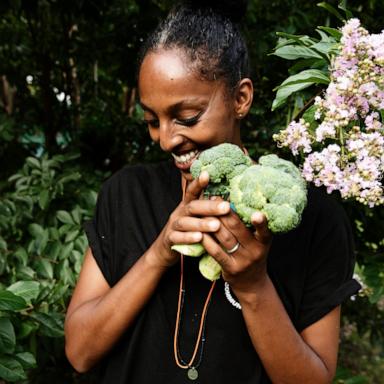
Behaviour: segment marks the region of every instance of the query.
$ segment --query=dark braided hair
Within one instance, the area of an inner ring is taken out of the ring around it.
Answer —
[[[242,78],[250,76],[248,50],[239,29],[238,24],[246,10],[246,1],[206,1],[204,3],[199,1],[185,2],[174,7],[166,18],[149,37],[143,46],[139,58],[139,68],[147,53],[162,49],[181,48],[191,62],[191,68],[196,71],[202,77],[208,80],[223,79],[230,89],[234,89]]]

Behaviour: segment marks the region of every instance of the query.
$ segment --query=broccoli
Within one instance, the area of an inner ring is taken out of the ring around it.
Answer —
[[[301,176],[299,170],[290,162],[279,158],[275,155],[266,155],[259,158],[259,164],[248,167],[242,174],[238,175],[231,180],[230,187],[230,200],[234,206],[238,215],[246,225],[251,225],[251,216],[256,210],[264,213],[268,220],[268,227],[273,232],[286,232],[296,227],[299,223],[301,219],[301,215],[307,201],[306,183]]]
[[[307,195],[306,184],[297,167],[290,162],[279,158],[275,155],[268,155],[260,157],[258,165],[252,165],[252,160],[236,145],[224,143],[202,152],[197,160],[191,165],[191,173],[194,178],[198,177],[202,171],[206,170],[210,175],[209,184],[205,191],[205,196],[218,195],[230,200],[240,218],[246,225],[251,226],[251,215],[256,211],[261,211],[267,216],[269,229],[273,232],[286,232],[296,227],[300,223],[302,213],[307,201]],[[221,267],[210,255],[206,254],[202,244],[183,245],[177,244],[171,248],[187,256],[202,256],[199,262],[199,269],[203,276],[210,280],[217,280],[221,274]]]
[[[229,192],[229,181],[235,176],[240,174],[252,164],[252,160],[236,145],[228,143],[223,143],[201,152],[198,158],[193,163],[190,169],[193,178],[197,179],[202,171],[207,171],[209,175],[209,184],[204,192],[204,196],[220,196],[227,199]]]

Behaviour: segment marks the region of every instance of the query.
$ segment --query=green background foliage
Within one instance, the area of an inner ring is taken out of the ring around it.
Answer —
[[[157,161],[165,156],[150,140],[137,103],[136,65],[139,48],[147,35],[167,12],[173,1],[140,0],[5,0],[0,3],[0,201],[0,381],[27,383],[89,383],[98,381],[91,374],[78,376],[64,358],[63,341],[63,319],[87,243],[81,224],[91,217],[100,183],[113,172],[128,163]],[[283,127],[320,88],[315,84],[299,94],[292,94],[281,108],[271,111],[274,89],[286,78],[300,71],[293,63],[271,54],[278,38],[276,32],[314,36],[316,26],[337,27],[342,25],[336,16],[312,2],[301,0],[251,0],[242,28],[248,40],[252,62],[252,75],[255,85],[255,100],[249,117],[243,124],[243,139],[253,157],[277,150],[271,137]],[[354,228],[360,273],[367,285],[363,295],[344,305],[337,383],[383,383],[384,363],[383,336],[384,322],[384,208],[369,209],[352,202],[343,202]],[[380,0],[344,2],[371,33],[378,33],[384,27],[378,15],[384,15],[384,3]],[[329,1],[333,6],[337,7],[337,1]]]

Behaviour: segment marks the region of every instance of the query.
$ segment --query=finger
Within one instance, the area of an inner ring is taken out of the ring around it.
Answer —
[[[169,240],[171,244],[191,244],[198,243],[202,241],[203,236],[201,232],[188,232],[172,231],[169,236]]]
[[[231,256],[226,253],[222,248],[221,245],[216,242],[211,235],[207,234],[203,234],[202,240],[201,242],[204,247],[209,255],[210,255],[221,265],[223,269],[228,270],[230,270],[231,265],[233,261],[232,260]]]
[[[236,240],[236,241],[231,240],[229,236],[227,235],[228,240],[226,242],[225,238],[223,245],[228,249],[232,248],[236,244],[237,240],[241,245],[245,246],[250,240],[253,240],[253,235],[241,220],[239,216],[235,212],[231,210],[229,214],[221,217],[220,220],[222,224],[222,233],[225,234],[225,230],[229,231]]]
[[[219,220],[215,218],[207,218],[185,217],[181,217],[176,220],[172,223],[172,228],[177,231],[202,232],[214,232],[219,229],[221,224]]]
[[[224,201],[200,200],[194,200],[189,202],[186,207],[186,211],[187,215],[208,216],[219,216],[228,214],[230,211],[230,206],[228,202]]]
[[[252,214],[251,218],[251,222],[255,229],[255,237],[260,241],[263,243],[269,243],[272,237],[272,234],[268,227],[268,222],[266,216],[261,212],[257,211]]]
[[[189,183],[186,189],[185,198],[184,196],[184,201],[188,202],[194,200],[199,199],[200,196],[203,190],[205,189],[209,182],[209,176],[208,172],[204,171],[199,175],[199,177],[198,178]]]
[[[228,230],[224,224],[219,227],[219,228],[213,235],[214,237],[221,246],[225,249],[232,249],[238,242],[238,240],[232,232]]]

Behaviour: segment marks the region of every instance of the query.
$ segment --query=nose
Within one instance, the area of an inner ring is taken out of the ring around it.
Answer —
[[[174,148],[175,148],[183,142],[183,137],[180,133],[180,128],[175,125],[173,121],[167,121],[163,122],[160,122],[159,129],[159,137],[158,139],[161,149],[166,152],[172,152]]]

